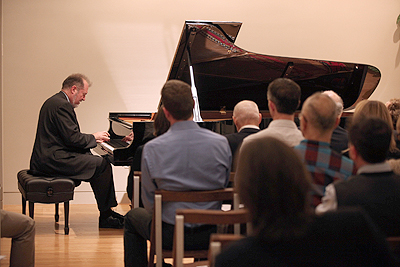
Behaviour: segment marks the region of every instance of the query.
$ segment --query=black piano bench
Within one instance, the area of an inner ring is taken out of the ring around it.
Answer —
[[[64,227],[65,236],[69,234],[69,201],[73,199],[75,184],[72,179],[54,177],[34,176],[25,169],[18,172],[17,176],[18,180],[18,188],[22,195],[22,213],[26,215],[26,201],[29,201],[29,215],[33,220],[34,216],[34,203],[42,203],[55,204],[55,221],[59,222],[59,203],[64,202],[65,229]]]

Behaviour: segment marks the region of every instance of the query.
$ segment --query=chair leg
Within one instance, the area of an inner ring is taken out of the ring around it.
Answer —
[[[26,200],[22,195],[22,213],[26,215]]]
[[[65,225],[64,232],[65,230],[65,235],[69,235],[69,201],[65,201],[67,202],[64,202],[64,213],[65,221]]]
[[[34,218],[34,202],[29,201],[29,215],[33,220]]]
[[[59,203],[55,203],[55,222],[58,222],[59,220]]]

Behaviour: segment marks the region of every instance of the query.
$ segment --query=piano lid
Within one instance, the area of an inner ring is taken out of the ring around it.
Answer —
[[[268,110],[266,93],[268,84],[275,79],[281,77],[289,78],[295,81],[301,86],[302,92],[301,102],[316,91],[332,90],[338,93],[343,99],[345,109],[354,108],[355,104],[371,95],[379,83],[381,75],[376,67],[364,64],[284,57],[258,54],[244,50],[234,44],[242,23],[236,22],[186,21],[182,31],[168,79],[178,79],[191,84],[189,65],[193,65],[195,85],[197,89],[199,106],[201,111],[209,111],[232,110],[239,101],[246,99],[252,100],[258,104],[260,110]]]

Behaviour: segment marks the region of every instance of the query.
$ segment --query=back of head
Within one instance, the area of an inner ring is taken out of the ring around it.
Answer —
[[[377,117],[369,117],[361,116],[354,119],[351,126],[349,130],[349,140],[351,144],[353,144],[358,153],[366,162],[371,163],[379,163],[385,161],[388,154],[391,140],[392,136],[392,130],[388,123],[381,119]]]
[[[193,113],[194,101],[192,96],[191,89],[190,85],[182,81],[178,80],[168,80],[164,85],[161,91],[161,103],[176,120],[186,120],[190,118]]]
[[[301,114],[307,121],[310,124],[317,130],[321,133],[325,133],[334,129],[336,125],[337,113],[337,108],[336,104],[328,95],[318,92],[307,98],[303,105],[302,109]]]
[[[356,107],[354,111],[353,118],[355,121],[359,116],[372,117],[376,117],[380,118],[386,122],[390,125],[394,125],[393,124],[389,111],[383,102],[378,101],[374,100],[361,100],[356,106]]]
[[[386,105],[387,109],[388,109],[392,119],[394,125],[398,120],[398,119],[400,116],[400,99],[396,98],[394,98],[387,102]]]
[[[278,78],[269,84],[267,94],[268,100],[272,101],[276,106],[278,112],[291,115],[296,111],[300,104],[301,90],[299,85],[293,81],[289,79],[285,78]]]
[[[390,114],[389,111],[383,102],[375,100],[362,100],[357,104],[355,110],[354,109],[353,119],[351,120],[356,120],[360,117],[377,117],[383,120],[388,124],[389,124],[392,131],[394,130],[393,122]],[[395,140],[393,135],[392,138],[390,146],[390,151],[394,152],[395,151],[397,150]]]
[[[66,89],[70,88],[75,85],[79,90],[83,88],[84,87],[84,83],[83,80],[84,80],[88,83],[89,87],[91,86],[91,82],[90,81],[85,75],[78,73],[74,74],[72,74],[65,79],[62,84],[62,89]]]
[[[279,239],[287,237],[292,237],[301,231],[309,202],[308,195],[310,188],[310,177],[303,164],[293,149],[276,139],[271,137],[267,137],[262,139],[254,139],[244,144],[241,148],[235,177],[241,200],[249,210],[252,217],[253,226],[256,233],[266,238]]]
[[[238,123],[243,126],[244,125],[259,125],[259,110],[257,105],[255,102],[248,100],[243,100],[236,104],[233,111],[233,115]]]
[[[329,96],[336,104],[336,108],[337,116],[341,116],[342,112],[343,112],[344,104],[342,98],[335,92],[331,90],[328,90],[323,92],[323,94],[325,94]]]

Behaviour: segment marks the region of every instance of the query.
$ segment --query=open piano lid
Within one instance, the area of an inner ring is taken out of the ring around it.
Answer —
[[[193,65],[195,87],[197,88],[198,100],[202,114],[206,111],[232,111],[237,102],[245,99],[252,100],[258,104],[260,111],[268,109],[266,93],[268,84],[275,79],[281,77],[289,78],[295,81],[301,86],[302,92],[301,102],[316,91],[333,90],[342,97],[345,109],[352,109],[360,100],[369,98],[379,83],[381,75],[379,70],[373,66],[363,64],[273,56],[250,52],[238,47],[234,44],[242,23],[236,22],[186,21],[182,31],[180,39],[170,71],[168,79],[178,79],[191,84],[189,65]]]

